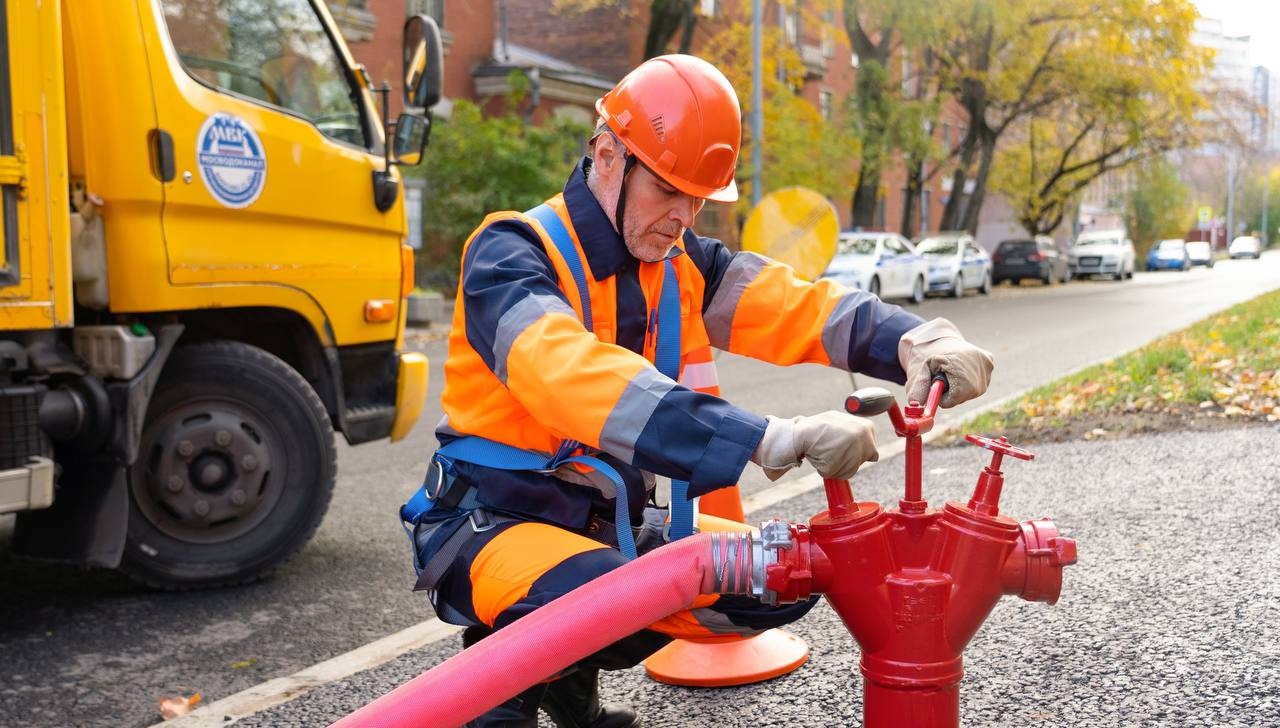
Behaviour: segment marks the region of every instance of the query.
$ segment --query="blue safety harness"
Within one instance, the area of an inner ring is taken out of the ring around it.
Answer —
[[[619,549],[627,559],[634,559],[636,555],[625,481],[614,467],[590,454],[573,454],[583,447],[579,442],[567,440],[552,457],[477,436],[457,438],[438,449],[433,458],[446,466],[456,460],[497,469],[528,471],[550,474],[562,465],[576,463],[588,466],[609,479],[616,487],[615,524]],[[664,375],[674,380],[678,378],[680,362],[681,323],[678,282],[673,263],[667,258],[656,320],[650,322],[657,327],[655,366]],[[588,331],[592,330],[592,312],[583,263],[560,217],[550,206],[544,204],[526,212],[542,225],[566,262],[579,292],[584,324]],[[668,531],[671,540],[682,538],[693,533],[693,508],[688,496],[688,482],[673,479],[671,490],[671,520]],[[430,493],[425,482],[400,509],[402,522],[416,526],[434,505],[440,490]]]

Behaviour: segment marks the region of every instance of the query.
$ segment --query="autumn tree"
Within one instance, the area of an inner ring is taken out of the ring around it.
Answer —
[[[738,210],[745,214],[749,204],[753,171],[750,167],[754,145],[762,142],[762,192],[798,185],[812,188],[832,199],[846,199],[850,193],[858,144],[849,132],[849,124],[839,117],[846,105],[837,100],[832,106],[833,119],[825,120],[815,106],[796,94],[803,82],[804,65],[795,47],[787,42],[778,28],[772,26],[762,33],[762,60],[764,140],[753,138],[749,125],[744,126],[743,145],[739,156],[738,181],[742,192]],[[735,22],[710,38],[701,50],[701,55],[721,69],[737,91],[745,120],[752,114],[751,84],[751,28],[749,23]]]
[[[1128,5],[1121,3],[1096,10],[1089,21],[1056,31],[1055,58],[1044,83],[1052,85],[1053,100],[1008,128],[994,165],[990,185],[1010,201],[1020,222],[1030,234],[1050,233],[1061,223],[1071,201],[1096,178],[1189,145],[1198,139],[1197,115],[1202,101],[1194,86],[1203,69],[1204,57],[1189,45],[1195,10],[1184,0],[1162,0]]]
[[[851,203],[851,219],[855,227],[874,227],[881,178],[895,150],[905,151],[909,170],[908,201],[903,218],[903,228],[909,227],[911,205],[917,197],[924,160],[933,155],[929,134],[937,117],[936,94],[927,93],[930,77],[919,71],[932,65],[921,46],[926,37],[921,31],[931,26],[923,20],[930,8],[921,0],[847,0],[843,4],[843,24],[858,65],[855,89],[848,115],[853,134],[860,143],[857,179]],[[891,73],[893,59],[919,62],[904,76]]]
[[[1188,189],[1179,177],[1177,168],[1165,157],[1158,156],[1143,161],[1132,168],[1133,184],[1124,201],[1126,227],[1135,243],[1135,251],[1137,259],[1144,260],[1153,243],[1161,239],[1181,237],[1189,224],[1191,215],[1187,205]]]

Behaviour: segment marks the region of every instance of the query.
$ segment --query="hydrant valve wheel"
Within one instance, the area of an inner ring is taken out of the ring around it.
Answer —
[[[980,435],[966,434],[965,439],[971,443],[992,451],[1024,460],[1031,460],[1036,456],[1029,451],[1010,444],[1006,437],[992,438]]]

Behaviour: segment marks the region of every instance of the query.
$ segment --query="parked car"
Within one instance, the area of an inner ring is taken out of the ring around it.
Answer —
[[[1065,282],[1070,281],[1070,272],[1065,255],[1061,254],[1051,237],[1039,234],[1033,238],[1013,239],[1001,241],[992,255],[992,280],[995,285],[1007,279],[1018,285],[1024,279],[1037,279],[1049,286],[1056,281]]]
[[[1131,241],[1123,230],[1094,230],[1081,233],[1069,253],[1069,266],[1073,277],[1100,275],[1108,275],[1117,280],[1132,279],[1135,265],[1135,252]]]
[[[1185,245],[1191,266],[1202,265],[1212,269],[1214,262],[1212,247],[1209,242],[1189,242]]]
[[[968,232],[940,232],[927,235],[916,243],[916,250],[928,263],[927,283],[929,292],[945,292],[956,298],[962,297],[967,289],[976,289],[983,294],[989,293],[992,281],[991,258],[976,242]]]
[[[883,299],[905,298],[917,303],[924,299],[926,286],[927,264],[907,239],[898,234],[885,232],[849,232],[840,234],[836,252],[824,275],[851,287],[867,291]]]
[[[1181,239],[1165,239],[1153,245],[1147,255],[1146,266],[1148,270],[1173,270],[1186,271],[1191,269],[1192,261],[1188,254],[1188,243]]]
[[[1228,255],[1232,258],[1242,258],[1246,257],[1257,259],[1260,257],[1262,248],[1260,240],[1254,236],[1238,236],[1228,245]]]

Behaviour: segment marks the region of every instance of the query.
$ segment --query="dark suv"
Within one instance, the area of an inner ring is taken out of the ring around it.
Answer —
[[[1065,282],[1069,281],[1071,276],[1066,257],[1060,253],[1052,239],[1047,236],[1039,235],[1029,239],[1014,239],[1002,241],[997,247],[992,257],[993,265],[993,284],[1009,279],[1016,286],[1024,279],[1037,279],[1049,286],[1056,281]]]

